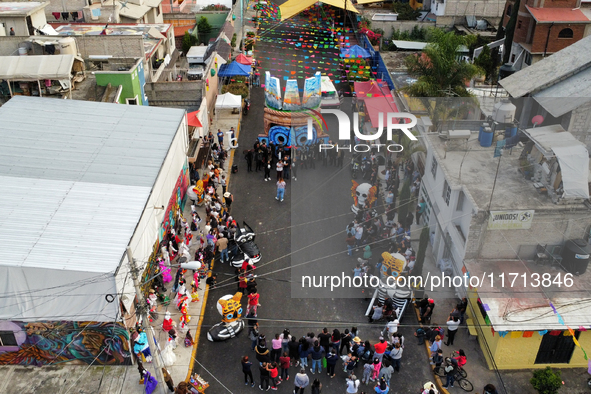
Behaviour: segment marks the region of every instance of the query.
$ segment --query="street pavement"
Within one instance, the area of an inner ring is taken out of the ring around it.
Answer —
[[[263,256],[256,269],[261,306],[258,311],[259,330],[270,339],[288,327],[292,334],[300,337],[311,331],[317,334],[326,326],[330,331],[337,327],[342,333],[346,327],[358,326],[362,340],[377,341],[383,324],[368,324],[364,314],[369,301],[357,290],[356,298],[317,298],[293,297],[292,293],[302,285],[291,269],[292,259],[301,262],[336,254],[344,272],[349,273],[357,259],[345,255],[344,228],[353,218],[351,211],[351,178],[348,168],[323,167],[321,162],[316,163],[316,169],[300,170],[297,181],[288,181],[286,197],[283,203],[276,201],[275,170],[272,171],[273,182],[264,182],[262,172],[247,173],[242,151],[252,147],[263,125],[263,90],[255,87],[251,94],[251,110],[243,119],[239,137],[239,145],[233,161],[239,167],[238,174],[232,174],[229,189],[235,196],[232,213],[237,222],[246,221],[257,233],[256,242]],[[206,337],[207,330],[221,319],[215,307],[217,300],[225,294],[234,294],[237,288],[231,267],[216,262],[214,272],[218,273],[219,288],[210,290],[197,350],[195,368],[210,384],[210,393],[245,393],[259,388],[245,388],[240,361],[245,354],[254,359],[255,353],[251,351],[246,329],[237,337],[221,343],[210,343]],[[432,380],[429,366],[412,333],[418,323],[410,310],[403,318],[401,330],[407,339],[401,372],[392,378],[392,383],[398,392],[416,392],[422,383]],[[308,371],[310,378],[319,378],[324,387],[323,393],[343,393],[345,374],[338,363],[336,378],[331,379],[325,374],[313,375]],[[324,272],[328,266],[334,275],[334,262],[321,259],[304,266],[309,273]],[[293,390],[292,381],[281,384],[278,391],[287,392]],[[313,242],[319,243],[298,253],[294,243],[302,247]],[[257,370],[253,368],[257,387],[260,382]],[[293,379],[298,369],[291,368],[290,375]],[[325,242],[326,237],[337,241]],[[294,239],[304,236],[304,241]]]

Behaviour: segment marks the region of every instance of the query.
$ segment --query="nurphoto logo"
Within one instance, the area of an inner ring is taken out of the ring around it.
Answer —
[[[332,144],[319,144],[320,151],[329,149],[344,150],[359,152],[369,152],[373,147],[380,151],[381,147],[385,147],[390,152],[402,152],[403,146],[399,144],[392,144],[386,145],[379,142],[384,130],[384,119],[386,119],[386,133],[387,141],[392,141],[393,130],[401,130],[411,141],[417,141],[417,138],[409,130],[417,124],[417,118],[410,113],[398,112],[379,113],[379,120],[377,130],[374,134],[364,134],[359,129],[359,112],[353,112],[353,130],[356,140],[365,141],[377,141],[378,143],[366,144],[359,144],[343,146]],[[310,110],[327,126],[323,114],[331,114],[337,117],[339,133],[339,140],[349,141],[350,137],[351,123],[348,115],[343,111],[336,109],[321,109],[321,112]],[[309,140],[313,139],[313,132],[312,119],[310,118],[307,125],[308,127],[307,131]],[[400,119],[397,123],[393,119]]]

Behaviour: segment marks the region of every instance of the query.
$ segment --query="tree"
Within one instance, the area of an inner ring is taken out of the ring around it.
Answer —
[[[409,3],[405,3],[393,2],[391,8],[393,12],[398,14],[397,20],[416,20],[421,14],[421,12],[412,8]]]
[[[511,15],[509,20],[505,28],[504,54],[503,58],[503,62],[505,63],[509,62],[509,58],[511,51],[513,40],[515,28],[516,28],[518,13],[520,5],[520,0],[516,0],[513,6]]]
[[[540,394],[557,394],[559,389],[562,385],[561,372],[559,371],[553,371],[550,367],[546,367],[546,369],[538,370],[534,371],[533,376],[530,380],[530,382],[535,390]]]
[[[411,200],[410,181],[406,180],[403,185],[399,194],[398,207],[398,221],[403,225],[405,224],[406,218],[409,211],[409,205],[411,204]]]
[[[457,36],[452,32],[446,33],[439,30],[433,30],[431,34],[433,42],[427,45],[421,54],[408,56],[405,60],[409,75],[418,81],[403,89],[410,95],[416,97],[439,97],[443,95],[462,97],[470,97],[471,95],[466,88],[466,82],[471,80],[478,72],[478,68],[474,65],[458,59],[458,53],[460,46],[465,45],[467,40],[462,36]]]
[[[475,60],[474,64],[480,68],[485,72],[486,80],[494,80],[495,78],[497,64],[496,63],[496,59],[492,58],[490,49],[488,45],[484,45],[482,51],[479,55]]]
[[[422,273],[426,252],[430,237],[430,231],[428,226],[425,226],[421,231],[418,249],[416,257],[415,265],[412,271],[412,274],[418,276],[422,275]]]
[[[197,26],[200,43],[205,43],[208,33],[212,32],[212,27],[208,20],[203,16],[202,15],[197,23]]]
[[[186,31],[183,37],[182,42],[182,47],[183,53],[187,54],[191,47],[195,45],[197,45],[198,42],[196,37],[192,35],[187,31]]]

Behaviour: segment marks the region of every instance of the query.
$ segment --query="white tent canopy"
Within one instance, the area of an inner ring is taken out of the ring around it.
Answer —
[[[0,56],[0,79],[11,80],[37,80],[50,79],[54,80],[69,79],[74,60],[74,55],[51,55],[29,56]]]
[[[232,94],[228,92],[222,95],[218,95],[216,100],[215,109],[226,109],[241,108],[241,96]]]

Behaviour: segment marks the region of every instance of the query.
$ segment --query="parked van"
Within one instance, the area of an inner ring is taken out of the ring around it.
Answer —
[[[198,80],[202,79],[204,75],[205,63],[205,57],[207,49],[207,46],[192,46],[186,56],[189,66],[187,76],[189,80]]]
[[[331,79],[327,76],[321,76],[321,107],[326,108],[339,108],[341,103],[339,95]]]

